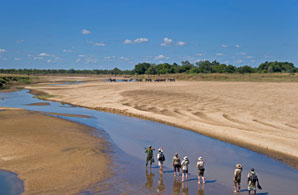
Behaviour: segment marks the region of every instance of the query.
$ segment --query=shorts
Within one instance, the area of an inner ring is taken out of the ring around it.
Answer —
[[[182,170],[183,173],[188,174],[188,170]]]
[[[180,171],[180,165],[174,165],[174,172],[178,171],[179,173]]]
[[[204,175],[205,169],[199,169],[198,172],[198,176],[203,176],[204,178]]]
[[[158,165],[161,166],[163,165],[163,161],[158,161]]]
[[[236,183],[240,184],[241,183],[241,179],[237,179],[233,181],[235,182],[233,183],[238,184]]]
[[[255,191],[256,189],[256,183],[250,182],[249,182],[248,186],[248,190],[251,191]]]

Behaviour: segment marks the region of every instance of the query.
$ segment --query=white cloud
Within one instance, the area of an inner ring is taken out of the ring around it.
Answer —
[[[79,58],[75,60],[77,61],[75,62],[80,62],[82,60]]]
[[[228,48],[229,46],[225,44],[222,44],[221,47],[224,48]]]
[[[255,58],[252,56],[248,56],[245,58],[250,59]]]
[[[130,59],[126,57],[120,57],[120,60],[126,61]]]
[[[43,60],[43,57],[33,57],[34,60]]]
[[[81,33],[84,35],[92,34],[90,33],[92,32],[86,29],[82,29]]]
[[[240,48],[240,45],[238,44],[235,45],[236,48]]]
[[[88,57],[87,59],[86,57],[86,62],[89,63],[95,63],[99,61],[95,58],[93,57]]]
[[[105,61],[109,61],[115,59],[117,57],[115,56],[105,56],[104,59]]]
[[[39,56],[43,57],[50,56],[49,54],[45,53],[40,53]]]
[[[85,57],[87,56],[83,54],[79,54],[78,57],[83,58],[81,57]]]
[[[0,53],[3,53],[8,51],[4,49],[0,49]]]
[[[159,44],[162,46],[167,46],[172,44],[173,42],[173,40],[167,37],[166,37],[163,39],[163,43]]]
[[[48,58],[47,63],[51,63],[53,61],[49,59]]]
[[[238,54],[242,55],[246,55],[248,53],[244,52],[241,52]]]
[[[22,59],[20,58],[14,58],[15,61],[20,61]]]
[[[68,53],[74,52],[73,51],[68,49],[64,49],[63,52]]]
[[[124,40],[123,44],[132,44],[132,41],[127,39],[125,40]]]
[[[147,42],[150,40],[147,38],[138,38],[134,40],[134,43],[142,43]]]
[[[105,43],[101,42],[94,42],[93,45],[98,46],[105,46]]]
[[[23,40],[16,40],[16,43],[23,43],[25,41]]]
[[[224,56],[224,54],[222,53],[216,53],[216,56]]]
[[[177,44],[179,46],[184,46],[185,44],[186,43],[182,41],[178,41]]]
[[[196,56],[204,56],[206,54],[202,53],[197,53]]]
[[[149,41],[149,39],[147,38],[138,38],[133,41],[128,39],[124,40],[123,44],[130,44],[145,43]]]
[[[170,58],[163,55],[159,55],[154,58],[157,60],[161,60],[168,59]]]
[[[237,60],[236,63],[242,63],[244,61],[242,60]]]

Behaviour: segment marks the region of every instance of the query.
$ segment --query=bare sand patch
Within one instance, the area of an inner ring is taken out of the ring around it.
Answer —
[[[114,83],[93,81],[75,86],[44,86],[34,87],[35,90],[41,91],[53,96],[48,99],[105,111],[129,115],[139,117],[189,129],[208,136],[248,148],[268,155],[284,161],[297,168],[298,150],[298,105],[297,101],[298,93],[298,83],[240,82],[212,82],[184,81],[160,83]]]
[[[44,115],[38,112],[31,112],[19,109],[11,109],[1,108],[4,109],[0,114],[0,168],[17,173],[24,182],[25,186],[25,194],[71,194],[78,193],[82,190],[94,185],[110,176],[109,166],[110,162],[109,155],[105,152],[108,144],[104,140],[93,135],[93,129],[89,127],[62,119]]]

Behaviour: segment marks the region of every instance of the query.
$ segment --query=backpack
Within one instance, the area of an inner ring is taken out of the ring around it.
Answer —
[[[165,157],[163,153],[160,153],[159,158],[158,160],[161,161],[165,161]]]
[[[204,169],[204,161],[198,161],[197,166],[198,169],[200,170]]]
[[[249,179],[251,182],[255,183],[258,179],[256,174],[255,173],[251,173]]]

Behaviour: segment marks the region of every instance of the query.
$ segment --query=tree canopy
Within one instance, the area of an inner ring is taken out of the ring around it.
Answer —
[[[293,73],[298,72],[298,68],[294,66],[294,64],[290,62],[276,62],[278,61],[270,62],[265,62],[261,64],[257,67],[252,67],[248,65],[237,67],[233,65],[222,64],[222,63],[215,61],[211,61],[206,60],[204,61],[200,61],[193,64],[188,61],[182,61],[180,65],[176,63],[171,64],[167,63],[156,64],[150,63],[145,62],[136,64],[133,70],[122,70],[116,67],[111,70],[101,70],[97,69],[91,70],[79,70],[71,69],[67,70],[63,69],[0,69],[0,73],[17,74],[39,75],[48,74],[104,74],[119,75],[123,74],[132,75],[156,75],[165,74],[180,73],[193,74],[202,73],[230,73],[228,74],[237,73],[241,74],[250,73],[273,73],[277,72],[284,73]]]

